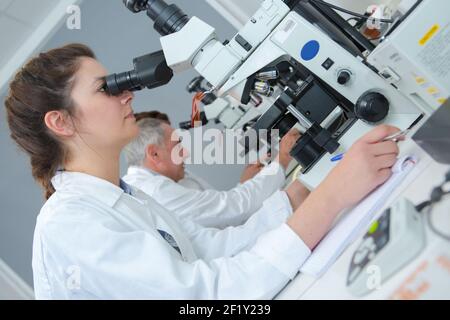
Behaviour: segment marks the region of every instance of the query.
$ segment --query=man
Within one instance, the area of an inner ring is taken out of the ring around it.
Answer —
[[[125,153],[129,167],[127,174],[123,179],[128,183],[140,189],[150,195],[164,207],[180,216],[188,216],[203,226],[221,228],[243,224],[251,216],[266,205],[265,210],[270,210],[270,206],[277,207],[281,202],[290,203],[295,208],[309,192],[298,183],[291,187],[291,193],[279,192],[285,182],[285,170],[291,160],[289,153],[299,135],[298,131],[292,131],[280,142],[280,151],[276,161],[263,168],[259,164],[251,169],[256,175],[234,188],[228,191],[205,190],[201,191],[183,187],[177,183],[184,178],[184,163],[175,164],[171,155],[175,153],[187,158],[188,153],[181,145],[181,140],[173,139],[174,130],[166,120],[137,115],[137,122],[140,129],[140,136],[127,146]]]
[[[180,180],[177,183],[185,187],[203,191],[209,189],[214,189],[210,184],[201,178],[184,168],[184,177]],[[150,118],[158,119],[166,123],[171,126],[171,122],[167,114],[157,111],[153,110],[153,111],[140,112],[135,114],[136,121],[138,122],[143,119]],[[256,163],[250,164],[245,167],[240,178],[240,183],[243,183],[248,180],[254,177],[264,166],[259,162]]]

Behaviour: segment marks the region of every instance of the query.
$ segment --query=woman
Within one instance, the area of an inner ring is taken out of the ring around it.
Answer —
[[[201,228],[189,221],[177,221],[171,214],[146,195],[122,182],[119,175],[120,152],[138,133],[131,104],[133,93],[125,92],[119,96],[108,96],[103,89],[103,78],[108,73],[95,58],[91,50],[81,44],[72,44],[39,55],[22,68],[11,83],[6,105],[11,137],[30,156],[33,176],[45,189],[47,200],[37,219],[33,247],[33,267],[35,291],[37,299],[60,299],[173,298],[177,299],[242,298],[273,298],[294,275],[326,232],[339,212],[357,202],[389,177],[398,152],[397,144],[390,142],[378,142],[399,129],[385,126],[377,128],[357,142],[321,185],[292,213],[289,204],[275,208],[272,217],[263,223],[251,222],[242,227],[221,230]]]

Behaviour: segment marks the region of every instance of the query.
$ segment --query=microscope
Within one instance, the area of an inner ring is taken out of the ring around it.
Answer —
[[[427,112],[412,102],[393,85],[385,80],[367,58],[376,46],[352,27],[339,15],[322,1],[308,0],[265,0],[248,22],[230,41],[222,42],[217,39],[214,28],[195,16],[190,18],[175,5],[168,5],[162,0],[123,0],[126,7],[134,13],[146,11],[149,18],[154,21],[154,29],[161,34],[162,51],[135,59],[135,70],[123,74],[107,76],[105,89],[114,95],[124,90],[137,90],[156,87],[168,83],[173,75],[194,67],[201,77],[192,86],[201,87],[200,82],[205,81],[209,90],[205,107],[205,118],[223,123],[228,128],[254,130],[260,139],[267,139],[257,134],[262,131],[278,130],[280,139],[293,127],[299,128],[302,134],[292,150],[291,154],[301,167],[302,174],[299,178],[308,188],[313,189],[321,182],[335,165],[331,158],[349,149],[356,140],[379,124],[389,124],[406,130],[419,121]],[[258,144],[248,143],[247,149],[256,148]]]

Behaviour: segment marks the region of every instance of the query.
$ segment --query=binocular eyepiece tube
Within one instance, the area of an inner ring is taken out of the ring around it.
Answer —
[[[152,89],[166,84],[173,78],[173,71],[167,66],[163,51],[162,50],[136,58],[133,61],[134,66],[133,70],[121,73],[108,75],[105,79],[105,91],[111,95],[118,95],[125,91],[137,91],[145,88]]]
[[[163,0],[122,0],[127,8],[134,13],[146,10],[149,18],[155,22],[154,29],[163,36],[179,31],[189,20],[189,17],[177,6],[173,4],[169,5]]]

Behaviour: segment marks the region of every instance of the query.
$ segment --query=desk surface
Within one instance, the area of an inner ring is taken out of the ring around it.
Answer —
[[[311,276],[300,274],[286,286],[275,299],[359,299],[350,294],[345,284],[348,270],[352,256],[365,232],[353,243],[347,248],[335,263],[322,277],[317,279]],[[396,200],[401,197],[406,197],[416,205],[428,199],[432,188],[442,183],[445,173],[449,170],[450,166],[441,165],[435,162],[411,140],[404,142],[401,146],[401,155],[417,155],[420,160],[417,166],[388,200],[380,212],[380,214]],[[363,299],[387,299],[392,298],[394,294],[407,280],[411,280],[411,276],[422,265],[440,255],[444,254],[450,257],[450,243],[433,234],[427,224],[426,229],[426,246],[419,256],[384,283],[378,289],[363,297]],[[450,217],[449,213],[450,201],[446,201],[444,205],[437,207],[433,215],[440,226],[446,226],[450,232]],[[450,270],[448,277],[444,280],[449,282],[447,296],[442,298],[450,298]]]

